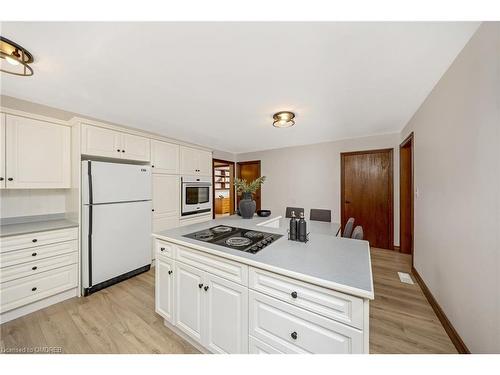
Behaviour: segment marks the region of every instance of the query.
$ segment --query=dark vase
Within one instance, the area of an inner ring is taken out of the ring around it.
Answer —
[[[256,203],[252,198],[252,194],[250,193],[243,193],[242,198],[239,203],[239,211],[241,215],[241,217],[245,219],[249,219],[253,218],[254,215],[256,210]]]

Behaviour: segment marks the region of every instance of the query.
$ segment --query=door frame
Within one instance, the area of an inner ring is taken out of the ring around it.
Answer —
[[[212,216],[215,220],[215,175],[214,171],[215,167],[215,163],[225,163],[232,166],[233,174],[233,181],[231,182],[230,195],[233,199],[231,200],[230,211],[230,215],[233,215],[235,211],[235,197],[234,178],[236,178],[236,169],[235,162],[226,160],[212,158]]]
[[[247,161],[237,162],[237,168],[236,175],[238,178],[242,178],[240,176],[240,168],[242,165],[253,164],[258,164],[258,170],[259,176],[262,176],[261,171],[261,160],[250,160],[252,161]],[[235,198],[237,203],[239,202],[239,199],[237,195]],[[262,204],[262,198],[260,195],[260,204]],[[238,206],[238,205],[239,204],[235,205]]]
[[[341,227],[343,228],[346,221],[344,209],[345,193],[345,185],[344,187],[345,179],[345,164],[344,157],[347,156],[367,154],[378,153],[389,153],[389,178],[390,182],[389,187],[389,194],[390,198],[389,203],[389,207],[390,221],[391,223],[389,231],[389,250],[394,250],[394,187],[393,189],[394,181],[393,167],[394,161],[394,148],[386,148],[380,149],[348,152],[340,152],[341,164],[341,182],[340,180],[341,188],[341,199],[340,203],[341,215]]]
[[[399,197],[400,201],[400,212],[401,210],[402,200],[402,196],[401,192],[402,188],[401,181],[401,175],[403,167],[401,160],[401,154],[402,148],[406,147],[409,143],[410,147],[410,152],[411,176],[410,183],[411,187],[410,202],[410,214],[411,216],[410,221],[411,243],[411,247],[412,265],[413,267],[414,249],[414,185],[414,132],[411,132],[403,141],[399,146],[400,166],[400,174],[399,187],[400,193]],[[402,224],[403,219],[401,213],[399,219],[400,225],[399,232],[400,238],[400,246],[401,244]],[[401,246],[400,247],[401,252]]]

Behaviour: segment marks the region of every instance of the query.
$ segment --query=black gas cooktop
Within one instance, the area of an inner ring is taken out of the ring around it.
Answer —
[[[184,237],[190,238],[226,247],[251,253],[256,253],[276,240],[283,236],[282,235],[257,231],[228,226],[220,225],[204,230],[184,235]]]

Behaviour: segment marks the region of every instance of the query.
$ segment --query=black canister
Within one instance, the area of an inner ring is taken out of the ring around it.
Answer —
[[[297,237],[298,241],[302,242],[306,242],[307,238],[307,229],[306,222],[304,217],[304,213],[303,212],[300,214],[300,218],[297,224]]]
[[[297,220],[295,215],[295,211],[292,211],[291,213],[291,217],[289,227],[289,239],[294,241],[297,240]]]

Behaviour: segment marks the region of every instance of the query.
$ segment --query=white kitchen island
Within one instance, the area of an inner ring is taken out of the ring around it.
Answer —
[[[242,219],[238,216],[224,218],[154,233],[156,254],[156,310],[164,319],[167,326],[204,352],[225,353],[369,353],[369,300],[374,298],[369,242],[336,237],[338,225],[308,221],[309,240],[306,244],[287,240],[288,219],[282,217]],[[185,237],[189,233],[211,228],[218,225],[224,225],[284,235],[255,254],[245,252]]]

